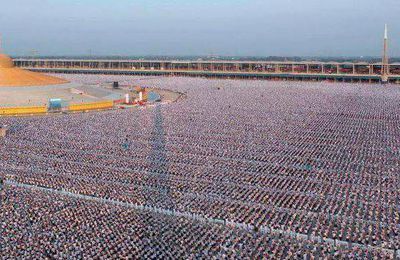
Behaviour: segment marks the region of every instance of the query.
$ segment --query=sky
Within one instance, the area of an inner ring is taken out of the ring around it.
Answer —
[[[400,24],[398,16],[400,9],[400,0],[221,0],[217,1],[205,0],[198,1],[186,0],[10,0],[0,0],[0,34],[2,35],[4,52],[11,55],[31,55],[34,49],[40,55],[113,55],[130,56],[153,55],[199,55],[254,56],[380,56],[382,51],[383,28],[386,22],[389,27],[390,56],[400,56]]]

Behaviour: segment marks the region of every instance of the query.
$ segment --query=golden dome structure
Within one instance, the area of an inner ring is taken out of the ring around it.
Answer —
[[[0,69],[3,68],[10,68],[14,67],[13,62],[11,58],[5,55],[0,53]]]
[[[21,69],[14,66],[12,59],[8,56],[0,53],[0,87],[7,87],[30,86],[36,86],[55,85],[69,83],[66,80],[46,75],[39,73]]]

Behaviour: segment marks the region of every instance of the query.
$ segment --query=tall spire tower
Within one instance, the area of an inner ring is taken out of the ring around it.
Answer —
[[[388,82],[389,68],[388,48],[388,31],[387,24],[385,24],[384,39],[384,45],[382,61],[382,72],[381,79],[382,83],[386,83]]]

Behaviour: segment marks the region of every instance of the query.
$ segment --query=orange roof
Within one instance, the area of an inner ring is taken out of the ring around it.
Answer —
[[[0,54],[0,87],[9,86],[34,86],[53,85],[67,83],[68,81],[54,77],[45,75],[40,73],[33,72],[21,69],[14,67],[12,59],[4,54]]]

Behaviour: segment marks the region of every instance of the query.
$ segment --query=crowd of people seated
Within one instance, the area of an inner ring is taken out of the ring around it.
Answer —
[[[9,125],[9,135],[0,141],[0,174],[7,181],[126,203],[199,215],[208,218],[252,225],[258,229],[266,228],[304,235],[307,239],[293,239],[274,234],[203,223],[188,219],[142,211],[24,188],[5,186],[1,213],[3,248],[0,254],[13,256],[94,257],[116,254],[122,257],[139,254],[151,258],[181,257],[186,258],[231,258],[280,256],[288,258],[341,257],[358,258],[371,257],[390,258],[400,249],[399,174],[399,88],[359,84],[218,80],[186,78],[151,78],[126,76],[62,75],[72,81],[91,84],[116,81],[126,84],[169,89],[186,93],[186,98],[175,103],[135,109],[36,117],[0,118],[0,125]],[[313,241],[312,236],[344,242],[346,246]]]
[[[130,259],[238,259],[245,259],[250,257],[255,259],[270,258],[288,259],[341,258],[355,259],[366,258],[393,258],[393,256],[382,251],[365,249],[356,245],[351,248],[339,245],[299,240],[277,234],[267,234],[200,222],[188,219],[153,213],[148,211],[139,211],[122,207],[57,195],[47,192],[33,190],[16,187],[9,187],[1,194],[7,197],[0,212],[0,218],[8,220],[2,223],[2,247],[0,252],[2,258],[19,259],[23,258],[36,259],[48,258],[53,259],[107,259],[111,258]]]

